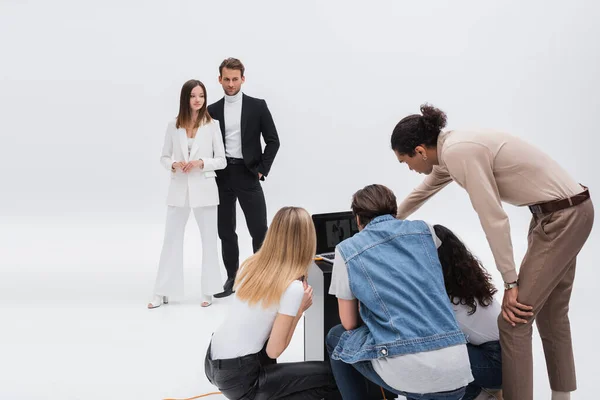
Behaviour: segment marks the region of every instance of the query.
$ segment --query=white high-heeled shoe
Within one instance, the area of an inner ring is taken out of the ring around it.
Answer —
[[[163,304],[168,304],[169,300],[167,296],[154,295],[152,301],[148,303],[148,309],[151,309],[159,307]]]
[[[204,295],[202,296],[203,300],[201,304],[201,307],[205,307],[203,308],[209,307],[212,303],[212,296],[208,295]]]

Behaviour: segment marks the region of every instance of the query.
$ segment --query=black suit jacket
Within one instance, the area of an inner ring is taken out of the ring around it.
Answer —
[[[265,101],[261,99],[254,98],[243,94],[242,102],[241,121],[242,151],[245,164],[248,169],[256,174],[261,173],[263,177],[268,175],[280,144],[276,128],[270,112]],[[212,118],[219,121],[224,143],[225,143],[224,98],[208,106],[208,111]],[[261,132],[266,145],[263,152],[260,139]]]

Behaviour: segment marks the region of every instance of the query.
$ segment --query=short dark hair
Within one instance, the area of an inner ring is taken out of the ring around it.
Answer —
[[[397,200],[395,195],[390,189],[383,185],[373,184],[365,187],[357,191],[353,196],[351,207],[353,214],[358,217],[361,225],[365,226],[375,218],[379,216],[391,214],[395,217],[397,213]]]
[[[411,157],[415,155],[415,148],[422,145],[429,148],[436,147],[439,134],[446,125],[447,118],[444,112],[428,104],[422,104],[420,110],[422,115],[416,114],[410,115],[402,119],[394,128],[391,138],[391,148],[398,153],[407,155]]]
[[[244,76],[245,68],[241,61],[239,59],[233,58],[232,59],[231,57],[224,60],[223,61],[219,67],[219,75],[222,76],[222,72],[223,68],[224,68],[235,70],[239,70],[241,73],[242,78]]]

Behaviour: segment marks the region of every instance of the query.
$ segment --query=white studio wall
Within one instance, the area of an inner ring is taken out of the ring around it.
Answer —
[[[392,188],[400,199],[423,179],[398,163],[389,145],[392,129],[399,120],[427,101],[448,113],[448,128],[490,128],[508,131],[544,149],[592,192],[592,197],[600,196],[600,180],[596,163],[600,78],[600,3],[587,0],[560,1],[496,2],[435,0],[429,1],[195,1],[80,1],[0,0],[0,243],[0,300],[14,304],[85,299],[92,301],[112,291],[120,298],[145,305],[156,270],[164,223],[168,174],[158,162],[167,122],[177,115],[180,89],[185,80],[197,78],[206,84],[210,104],[224,95],[217,81],[219,63],[226,57],[238,57],[246,66],[245,94],[266,99],[280,135],[281,147],[264,188],[270,218],[283,205],[299,205],[313,213],[348,210],[353,192],[370,183],[382,183]],[[500,282],[483,231],[464,191],[452,183],[413,216],[445,225],[459,234]],[[592,250],[599,242],[595,231],[583,252],[573,299],[582,327],[598,323],[585,321],[587,310],[595,312],[595,293],[600,277]],[[517,264],[525,252],[529,211],[508,206]],[[198,262],[198,235],[194,223],[188,227],[195,232],[186,243],[186,263]],[[241,211],[238,226],[243,258],[251,254],[249,237]],[[593,343],[593,333],[574,333],[580,343]],[[540,357],[536,385],[547,385]],[[599,351],[577,347],[580,355]],[[581,365],[582,377],[595,375]],[[595,382],[581,380],[590,390]]]
[[[316,211],[345,207],[354,189],[375,181],[391,185],[401,197],[421,179],[399,167],[389,148],[389,136],[395,123],[427,100],[449,113],[449,128],[487,127],[509,131],[543,147],[581,181],[593,187],[592,148],[595,127],[598,55],[594,39],[600,29],[595,22],[600,6],[592,2],[510,2],[496,3],[436,1],[425,3],[376,1],[369,4],[341,2],[142,2],[2,2],[3,63],[0,131],[4,150],[2,186],[8,189],[0,201],[1,215],[83,215],[147,220],[161,214],[166,184],[165,173],[157,161],[167,121],[177,115],[179,88],[189,78],[198,78],[207,84],[209,102],[223,96],[217,79],[219,62],[228,55],[240,58],[247,65],[246,93],[267,99],[283,142],[272,175],[265,186],[271,211],[291,202]],[[316,187],[333,186],[326,196],[316,196]],[[455,197],[442,194],[447,201]]]

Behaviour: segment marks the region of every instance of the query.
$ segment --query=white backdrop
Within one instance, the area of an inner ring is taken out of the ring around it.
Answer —
[[[365,4],[342,2],[197,2],[129,1],[87,2],[2,0],[0,26],[2,42],[0,146],[3,150],[0,213],[4,216],[83,216],[145,221],[162,217],[167,180],[158,160],[166,122],[177,114],[179,90],[185,80],[196,77],[206,83],[210,103],[223,96],[217,81],[219,63],[227,56],[239,57],[247,66],[245,93],[267,99],[281,137],[281,148],[266,186],[270,215],[282,205],[295,204],[317,211],[348,207],[350,195],[365,184],[379,182],[392,186],[402,197],[421,179],[400,167],[389,149],[389,138],[395,123],[427,100],[449,113],[449,128],[487,127],[507,130],[541,146],[578,178],[592,187],[600,181],[592,169],[599,87],[599,4],[589,1],[555,2],[456,2],[448,1],[410,2],[376,1]],[[457,199],[450,217],[447,207],[458,195],[450,189],[428,208],[429,214],[457,222],[473,216],[464,198]]]
[[[397,121],[428,101],[448,113],[449,128],[491,128],[509,131],[543,148],[595,194],[600,186],[596,161],[600,80],[600,5],[592,0],[483,2],[479,1],[289,1],[39,1],[0,0],[0,222],[0,300],[29,303],[32,296],[43,300],[116,292],[139,301],[153,280],[161,242],[168,174],[158,163],[166,123],[177,114],[180,87],[191,77],[205,82],[211,104],[223,95],[217,80],[219,63],[228,56],[240,58],[246,66],[245,94],[266,99],[280,134],[281,147],[264,187],[270,217],[283,205],[300,205],[314,213],[348,209],[352,193],[369,183],[388,184],[401,199],[423,178],[397,163],[388,141]],[[487,243],[465,192],[453,184],[440,193],[413,217],[447,225],[460,234],[498,278]],[[599,275],[591,248],[599,241],[594,233],[584,252],[576,287],[582,304],[591,307]],[[529,211],[509,206],[517,264],[524,253]],[[119,266],[118,279],[103,282],[99,261]],[[243,257],[251,251],[245,224],[239,219]],[[78,283],[56,277],[67,270],[83,279]],[[133,293],[130,288],[142,280],[146,290]]]
[[[166,123],[177,114],[179,90],[185,80],[196,77],[206,83],[209,103],[223,96],[217,81],[219,63],[227,56],[239,57],[247,66],[245,92],[267,100],[280,134],[281,148],[265,186],[270,218],[282,205],[302,205],[312,212],[347,209],[353,192],[369,183],[384,183],[403,197],[423,178],[398,165],[388,143],[395,123],[427,101],[448,112],[449,128],[485,127],[506,130],[536,144],[556,158],[577,179],[595,189],[600,180],[593,167],[600,96],[600,51],[595,39],[600,36],[600,6],[593,1],[551,2],[458,2],[447,1],[413,2],[376,1],[371,3],[254,1],[206,2],[118,1],[99,2],[2,0],[1,7],[2,62],[0,84],[1,217],[7,221],[30,221],[49,224],[94,221],[122,224],[163,224],[168,179],[158,160]],[[491,255],[465,192],[451,184],[414,217],[441,222],[465,236],[483,259]],[[523,241],[529,215],[527,210],[507,206],[516,243]]]

